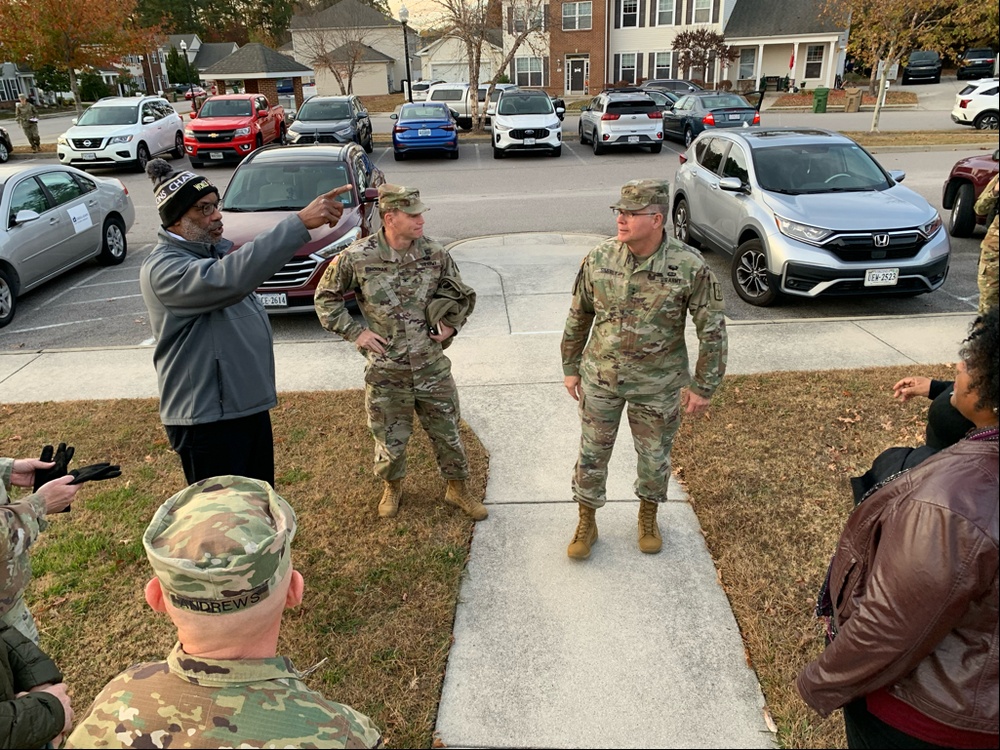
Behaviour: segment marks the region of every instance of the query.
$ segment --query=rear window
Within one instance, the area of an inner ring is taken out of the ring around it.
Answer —
[[[964,58],[967,60],[974,59],[982,59],[995,57],[993,51],[989,49],[974,49],[966,51]]]
[[[607,112],[619,114],[646,114],[659,111],[656,103],[651,101],[612,101],[608,103]]]
[[[701,100],[704,108],[709,109],[731,107],[750,107],[749,103],[743,97],[736,95],[723,95],[717,96],[702,97]]]
[[[449,115],[446,109],[445,105],[425,105],[427,106],[409,107],[403,107],[398,118],[402,120],[448,119]]]
[[[464,90],[460,89],[439,89],[430,93],[430,99],[434,101],[461,101],[463,98]]]

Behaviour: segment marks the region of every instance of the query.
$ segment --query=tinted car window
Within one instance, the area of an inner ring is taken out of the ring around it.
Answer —
[[[462,101],[464,91],[460,89],[441,89],[431,93],[430,98],[434,101]]]
[[[741,148],[737,145],[733,144],[726,159],[722,174],[723,177],[735,177],[741,180],[742,184],[748,182],[748,169],[746,156]]]
[[[910,63],[923,62],[933,62],[937,60],[938,56],[937,52],[931,51],[918,51],[910,54],[909,59]]]
[[[138,105],[133,106],[118,106],[92,107],[85,111],[78,121],[77,125],[86,126],[119,125],[134,124],[138,121]]]
[[[13,225],[17,213],[22,210],[31,210],[40,214],[48,210],[48,202],[42,188],[34,178],[22,181],[14,189],[11,196],[9,220],[9,225]]]
[[[707,169],[713,172],[717,171],[722,163],[723,157],[727,144],[719,139],[711,139],[699,159],[699,163]]]
[[[78,197],[83,194],[78,183],[73,178],[69,173],[61,172],[50,172],[39,175],[38,178],[48,190],[56,205],[61,205],[70,201]]]
[[[198,118],[227,117],[247,117],[253,114],[251,102],[244,100],[231,100],[209,99],[198,112]]]
[[[757,149],[752,154],[758,181],[764,189],[791,194],[883,190],[890,187],[885,175],[871,157],[855,144],[818,144],[806,146],[780,146]]]
[[[236,206],[245,211],[263,210],[301,210],[321,193],[352,181],[346,164],[342,162],[318,161],[303,163],[284,163],[254,164],[242,167],[235,173],[234,178],[226,193],[223,207]],[[353,205],[353,194],[349,191],[337,197],[344,205]],[[281,186],[280,195],[276,195],[274,186]]]
[[[658,106],[651,100],[647,101],[615,101],[609,102],[607,110],[609,113],[622,114],[645,114],[658,111]]]
[[[718,96],[713,96],[699,97],[704,108],[709,109],[727,107],[750,107],[749,103],[742,97],[737,95],[722,95]]]
[[[546,96],[519,94],[508,94],[500,99],[498,114],[503,115],[540,115],[553,113],[554,109],[550,99]]]
[[[350,119],[351,115],[351,109],[348,101],[307,101],[302,107],[295,118],[302,121],[316,121]]]
[[[449,113],[444,105],[427,104],[423,106],[407,107],[403,107],[399,115],[399,120],[430,119],[449,119]]]

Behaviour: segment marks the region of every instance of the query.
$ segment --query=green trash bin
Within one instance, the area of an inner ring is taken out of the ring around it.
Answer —
[[[812,111],[815,113],[826,113],[829,94],[829,89],[824,87],[819,87],[814,90],[813,95],[813,102]]]

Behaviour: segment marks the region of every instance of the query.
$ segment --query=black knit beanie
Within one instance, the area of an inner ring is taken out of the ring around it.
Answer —
[[[218,189],[206,178],[187,170],[179,172],[175,171],[167,161],[158,158],[149,161],[145,171],[154,184],[154,198],[164,229],[172,226],[183,216],[186,211],[204,196],[213,193],[219,195]]]

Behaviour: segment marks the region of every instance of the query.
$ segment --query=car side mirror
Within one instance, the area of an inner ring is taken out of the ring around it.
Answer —
[[[905,171],[899,170],[890,170],[889,173],[890,177],[897,183],[901,182],[905,179],[906,175]]]
[[[491,107],[486,109],[486,114],[491,117],[496,115],[496,109],[495,107]]]
[[[145,124],[149,124],[155,121],[154,117],[150,115],[149,115],[142,117],[142,123]]]
[[[71,119],[71,124],[75,126],[77,123],[78,118],[75,117]]]
[[[393,120],[397,120],[400,118],[399,117],[397,113],[394,113],[390,114],[390,119]]]
[[[720,180],[719,185],[720,189],[729,192],[743,192],[744,188],[743,182],[738,177],[725,177]]]
[[[269,113],[267,110],[258,110],[257,115],[258,119],[262,119],[268,117]]]
[[[996,161],[1000,161],[1000,149],[998,149],[993,152],[993,160]]]
[[[27,209],[23,209],[18,211],[15,217],[14,223],[17,225],[28,223],[36,220],[40,218],[40,215],[35,211]]]
[[[564,107],[556,107],[555,110],[556,114],[561,117],[561,116],[565,114],[565,110],[566,111]]]
[[[197,115],[197,111],[196,110],[192,110],[189,114],[190,119],[195,119]]]
[[[365,189],[362,199],[362,203],[373,202],[377,202],[379,196],[377,188],[372,188],[370,187]]]

